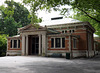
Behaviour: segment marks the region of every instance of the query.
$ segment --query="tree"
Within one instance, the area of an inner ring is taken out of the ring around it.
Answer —
[[[74,14],[73,18],[83,21],[87,21],[88,19],[88,23],[89,21],[96,30],[96,33],[94,34],[97,34],[100,38],[100,28],[99,30],[100,26],[100,7],[99,9],[100,4],[100,0],[84,0],[81,2],[78,0],[79,1],[75,4],[77,5],[73,5],[74,9]]]
[[[81,21],[87,21],[88,19],[88,23],[89,21],[91,25],[92,23],[92,25],[96,30],[95,34],[99,36],[100,38],[100,31],[99,27],[100,29],[100,24],[94,20],[85,15],[82,11],[81,13],[78,9],[76,12],[76,9],[73,17],[75,19],[77,19]],[[77,12],[78,12],[78,13],[77,14]],[[94,15],[94,17],[95,17],[95,16]]]
[[[27,8],[25,7],[23,6],[25,5],[22,5],[19,3],[14,2],[14,15],[13,16],[16,22],[20,24],[19,25],[23,26],[21,27],[25,26],[31,22],[31,15],[29,18],[29,14],[30,14]]]
[[[5,56],[6,54],[6,49],[7,47],[6,48],[7,42],[7,37],[6,39],[7,35],[0,35],[0,56]]]
[[[45,9],[50,10],[52,8],[55,10],[59,10],[60,5],[61,6],[68,5],[72,7],[72,9],[77,9],[83,12],[90,18],[94,20],[95,20],[95,21],[100,23],[100,21],[99,20],[95,18],[90,15],[89,14],[90,11],[93,15],[97,13],[96,12],[100,13],[100,7],[99,9],[100,1],[100,0],[91,0],[93,1],[89,0],[23,0],[24,3],[29,5],[30,4],[31,9],[35,11],[39,10],[40,9],[47,8]],[[62,11],[65,13],[69,10],[65,7],[61,9],[63,10]]]
[[[31,9],[36,11],[40,9],[45,9],[49,11],[50,11],[52,7],[54,10],[58,10],[61,11],[62,14],[66,14],[70,9],[74,10],[75,12],[76,10],[75,15],[81,15],[79,16],[83,15],[87,18],[88,18],[95,23],[90,22],[94,25],[92,26],[97,26],[97,27],[95,27],[97,31],[96,33],[100,32],[100,30],[98,29],[98,25],[100,28],[100,6],[99,8],[100,4],[100,0],[23,0],[23,3],[30,5]],[[67,9],[65,5],[71,6],[71,8],[69,9],[68,7]],[[64,6],[61,10],[60,6]],[[78,19],[80,20],[79,17]]]
[[[7,3],[7,7],[3,6],[5,5],[0,6],[0,15],[1,13],[0,20],[0,32],[2,33],[9,34],[9,36],[12,36],[17,34],[17,28],[22,27],[29,24],[31,21],[31,15],[29,18],[29,14],[30,14],[28,10],[26,10],[28,9],[23,6],[25,5],[22,5],[19,3],[12,1],[14,0],[8,1],[6,0],[5,3],[6,5]]]
[[[5,17],[7,18],[5,19],[3,27],[4,27],[3,30],[3,31],[5,34],[9,34],[9,36],[16,35],[17,33],[17,31],[18,23],[16,23],[13,17],[8,17],[10,18]]]

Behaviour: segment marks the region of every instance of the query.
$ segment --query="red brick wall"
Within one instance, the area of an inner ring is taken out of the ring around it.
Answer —
[[[73,33],[73,35],[80,35],[80,38],[79,39],[77,39],[78,41],[77,41],[77,48],[78,48],[78,50],[86,50],[87,49],[87,33]],[[83,31],[81,30],[81,32],[84,32],[84,30]],[[77,50],[77,49],[74,49],[74,50]],[[73,40],[72,43],[73,43]],[[72,46],[73,47],[73,46]],[[73,48],[72,48],[73,49]]]
[[[11,38],[8,38],[8,50],[21,50],[22,48],[22,38],[18,38],[20,39],[20,48],[11,48]]]
[[[80,30],[76,30],[73,34],[72,32],[72,35],[79,35],[80,37],[80,38],[76,40],[78,40],[77,43],[77,49],[74,49],[73,46],[73,38],[71,38],[71,43],[72,45],[71,46],[72,50],[87,50],[87,31],[86,30],[78,29]],[[69,36],[66,36],[67,41],[66,39],[65,42],[65,49],[60,48],[62,49],[51,49],[51,40],[50,42],[51,37],[48,37],[48,41],[49,39],[48,44],[49,42],[48,46],[48,50],[69,50],[69,43],[68,45],[69,41]],[[77,33],[78,32],[80,33]]]
[[[51,38],[53,38],[49,36],[48,39],[48,50],[69,50],[68,49],[69,43],[68,45],[69,41],[70,40],[65,40],[65,48],[60,48],[62,49],[58,48],[60,49],[54,48],[52,49],[51,46]],[[66,36],[65,39],[68,39],[68,36]]]

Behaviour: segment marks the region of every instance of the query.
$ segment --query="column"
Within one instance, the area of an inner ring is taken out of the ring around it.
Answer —
[[[26,55],[28,55],[28,35],[26,35]]]
[[[42,34],[42,55],[45,56],[47,51],[46,45],[47,47],[46,40],[46,34]]]
[[[39,33],[39,55],[41,55],[41,35]]]
[[[22,35],[22,55],[25,55],[25,35]]]

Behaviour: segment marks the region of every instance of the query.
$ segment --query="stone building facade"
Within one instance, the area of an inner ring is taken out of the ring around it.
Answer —
[[[74,22],[66,23],[66,20],[65,22],[61,22],[62,19],[63,21],[63,18],[59,19],[59,18],[57,19],[56,17],[56,20],[54,19],[51,21],[57,21],[58,23],[59,24],[55,23],[53,25],[49,25],[49,23],[45,23],[47,24],[45,26],[41,26],[41,23],[39,28],[36,28],[35,25],[30,24],[22,28],[20,28],[18,29],[19,35],[18,35],[11,37],[6,38],[8,39],[7,44],[7,55],[34,55],[47,56],[51,56],[55,54],[59,54],[64,57],[66,56],[66,53],[70,53],[70,57],[74,58],[75,57],[91,57],[95,55],[94,50],[95,50],[94,47],[94,43],[93,34],[95,31],[95,30],[91,25],[89,22]],[[60,24],[59,22],[60,20]],[[42,24],[44,24],[43,22]]]

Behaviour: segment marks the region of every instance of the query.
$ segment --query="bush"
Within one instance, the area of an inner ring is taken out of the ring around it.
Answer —
[[[2,34],[4,35],[0,35],[0,56],[5,56],[6,55],[7,43],[7,37],[6,39],[7,35]]]

